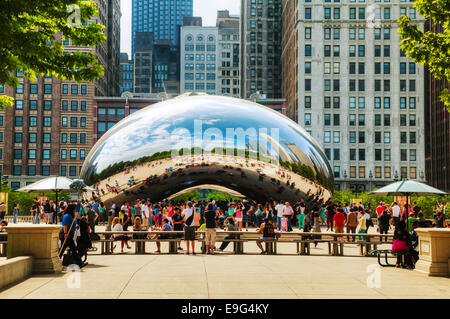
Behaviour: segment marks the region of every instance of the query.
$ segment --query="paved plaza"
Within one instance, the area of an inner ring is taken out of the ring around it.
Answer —
[[[99,298],[116,299],[213,298],[284,298],[427,298],[450,298],[450,278],[430,277],[411,270],[391,268],[379,268],[379,281],[375,280],[378,266],[376,258],[357,256],[357,248],[346,244],[346,251],[352,256],[340,257],[326,256],[327,248],[323,245],[311,250],[312,256],[296,256],[294,244],[279,244],[279,255],[259,255],[255,243],[247,243],[246,248],[247,255],[233,255],[229,246],[226,253],[211,255],[184,255],[182,250],[178,255],[160,254],[134,255],[132,251],[124,254],[108,255],[93,254],[88,257],[89,265],[82,269],[79,279],[80,288],[68,288],[67,280],[73,278],[74,274],[65,272],[58,275],[35,275],[20,283],[0,291],[0,299],[17,298],[73,298],[94,299]],[[380,288],[368,288],[368,277],[373,286],[379,284]],[[162,252],[167,251],[167,247],[162,244]]]

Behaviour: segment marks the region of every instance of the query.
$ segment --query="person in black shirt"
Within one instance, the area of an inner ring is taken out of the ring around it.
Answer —
[[[213,209],[213,207],[211,203],[209,203],[206,208],[206,210],[204,214],[206,225],[206,248],[207,254],[211,254],[214,255],[214,248],[216,237],[216,226],[215,215],[216,215]]]
[[[388,234],[389,227],[389,223],[391,218],[391,214],[390,214],[389,210],[385,209],[381,214],[378,219],[379,225],[379,230],[380,234]],[[380,237],[380,242],[384,241],[383,240],[383,237]],[[386,236],[385,240],[387,243],[388,238]]]
[[[184,223],[183,218],[180,213],[180,209],[181,208],[177,207],[174,209],[174,213],[172,216],[173,227],[174,231],[183,231],[184,229]],[[178,244],[178,250],[182,250],[181,245],[181,241],[179,241]],[[180,238],[183,237],[183,234],[178,234],[177,233],[176,238]]]

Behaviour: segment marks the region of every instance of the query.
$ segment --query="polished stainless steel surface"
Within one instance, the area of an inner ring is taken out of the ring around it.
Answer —
[[[277,200],[295,201],[307,198],[326,201],[332,196],[333,176],[331,168],[321,147],[304,129],[286,117],[264,106],[244,100],[220,96],[186,95],[149,106],[123,119],[108,131],[93,147],[83,165],[81,176],[88,185],[96,185],[102,200],[107,203],[149,198],[153,201],[162,200],[185,189],[207,184],[225,187],[258,201]]]

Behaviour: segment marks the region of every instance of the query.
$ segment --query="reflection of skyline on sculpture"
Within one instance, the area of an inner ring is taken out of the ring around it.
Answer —
[[[134,166],[169,158],[180,154],[180,150],[184,148],[184,155],[193,154],[192,161],[199,155],[215,154],[216,162],[222,162],[217,155],[224,154],[223,163],[236,162],[245,158],[282,166],[310,178],[328,189],[332,189],[332,172],[323,152],[316,142],[300,127],[289,119],[280,114],[261,105],[238,99],[214,96],[186,96],[155,104],[132,114],[118,123],[105,134],[92,149],[84,164],[81,175],[90,184],[117,174],[129,166]],[[182,182],[189,184],[189,178]],[[233,133],[244,133],[246,134],[229,135]],[[147,175],[152,175],[150,168]],[[308,190],[298,190],[304,193]]]

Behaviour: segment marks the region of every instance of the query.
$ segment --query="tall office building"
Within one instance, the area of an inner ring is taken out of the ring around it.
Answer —
[[[241,98],[248,98],[253,94],[258,92],[269,98],[281,98],[281,69],[280,65],[281,47],[281,0],[242,0],[241,5]]]
[[[132,54],[134,57],[135,37],[137,32],[154,32],[154,41],[161,40],[171,40],[175,47],[179,45],[178,33],[179,27],[183,22],[183,17],[188,17],[193,15],[193,0],[132,0]]]
[[[230,16],[228,9],[217,12],[217,19],[216,26],[218,27],[219,39],[219,45],[218,50],[219,58],[218,69],[219,85],[218,92],[222,95],[227,95],[235,97],[240,97],[240,20],[239,16]]]
[[[433,77],[427,69],[425,75],[425,148],[426,174],[427,181],[430,185],[450,193],[450,114],[445,106],[440,100],[440,96],[444,88],[450,89],[450,84],[445,80],[439,80]],[[426,29],[435,32],[442,32],[442,28],[433,24],[431,20],[426,21]]]
[[[83,162],[93,143],[93,121],[92,102],[94,96],[112,94],[117,95],[119,91],[119,65],[118,52],[120,45],[119,41],[120,37],[118,28],[120,17],[120,9],[117,1],[103,1],[97,0],[99,14],[91,19],[92,22],[98,22],[106,26],[105,32],[110,40],[99,44],[94,48],[100,63],[104,66],[105,75],[96,81],[77,83],[73,81],[61,80],[51,76],[38,76],[37,82],[31,82],[23,78],[21,72],[17,73],[20,85],[16,88],[0,86],[0,94],[5,94],[15,98],[15,106],[0,111],[0,162],[2,175],[9,177],[8,182],[14,190],[46,176],[55,175],[67,176],[74,178],[78,176]],[[67,52],[86,52],[92,49],[88,47],[73,46],[71,39],[64,39],[63,44]]]
[[[139,93],[152,93],[152,68],[153,50],[154,34],[151,32],[137,32],[135,39],[134,58],[133,56],[134,64],[134,92]]]
[[[153,70],[152,93],[157,93],[164,92],[170,94],[179,93],[180,89],[179,72],[179,51],[177,47],[174,47],[170,40],[159,40],[153,47]]]
[[[128,58],[128,54],[126,53],[120,53],[120,95],[124,92],[128,91],[129,92],[134,92],[134,62]]]
[[[289,98],[288,107],[291,115],[298,111],[298,122],[322,145],[333,168],[337,187],[350,188],[357,192],[366,191],[401,178],[425,180],[424,99],[424,69],[405,56],[399,48],[398,23],[396,22],[400,15],[407,15],[413,19],[414,23],[423,28],[425,20],[417,14],[412,2],[389,2],[377,0],[358,1],[354,0],[343,0],[339,2],[312,0],[310,2],[296,1],[297,8],[291,8],[284,16],[295,21],[282,21],[290,36],[290,41],[284,41],[283,53],[285,60],[295,64],[298,49],[297,76],[297,93],[291,91],[294,87],[287,83],[283,84]],[[284,77],[284,82],[292,79],[293,75]],[[289,44],[293,36],[296,45]]]
[[[218,79],[217,75],[218,55],[218,41],[219,35],[217,27],[186,26],[182,26],[180,39],[181,43],[180,64],[180,93],[191,92],[203,92],[214,95],[218,95]]]

